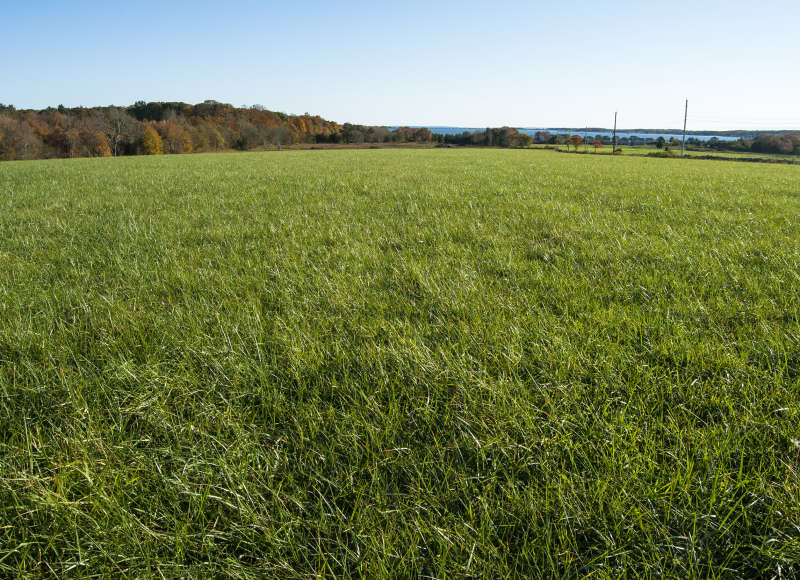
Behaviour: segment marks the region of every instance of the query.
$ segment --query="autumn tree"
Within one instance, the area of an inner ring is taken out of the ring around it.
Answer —
[[[0,116],[0,159],[4,160],[25,159],[35,159],[40,157],[41,149],[43,144],[42,141],[30,125],[24,122],[9,118]]]
[[[512,136],[512,142],[511,146],[521,148],[525,148],[530,146],[533,140],[533,137],[525,133],[517,132]]]
[[[163,154],[163,144],[162,139],[157,131],[152,125],[148,125],[142,132],[141,143],[143,153],[147,155],[158,155]]]
[[[751,146],[752,150],[756,152],[780,154],[800,154],[800,134],[761,134],[756,137]]]
[[[208,149],[209,145],[208,137],[205,131],[197,127],[193,127],[188,130],[190,131],[192,142],[194,145],[193,150],[198,151],[204,151]]]
[[[283,144],[289,144],[291,139],[291,135],[288,129],[283,126],[279,126],[275,127],[270,127],[268,133],[269,142],[276,146],[280,149]]]
[[[190,153],[194,151],[194,145],[191,134],[187,129],[183,129],[183,153]]]
[[[577,135],[571,135],[569,139],[569,143],[572,144],[575,149],[575,151],[577,151],[579,146],[584,142],[583,138],[579,135],[575,134]]]
[[[359,144],[365,142],[365,127],[358,125],[354,125],[349,123],[345,123],[342,131],[343,141],[346,143]]]
[[[414,141],[419,143],[430,142],[432,139],[433,134],[429,129],[425,128],[419,128],[414,131]]]
[[[210,136],[210,143],[213,149],[217,150],[221,150],[225,148],[226,144],[226,140],[224,136],[220,130],[216,127],[211,127],[209,132]]]
[[[81,145],[80,156],[99,157],[110,157],[112,153],[108,143],[104,134],[99,131],[86,130],[81,132]]]
[[[184,152],[184,131],[182,127],[172,120],[167,120],[156,124],[155,127],[162,141],[163,152],[170,154],[176,154]],[[170,111],[170,115],[174,118],[174,112]]]
[[[133,137],[134,127],[137,121],[123,109],[116,107],[111,107],[107,112],[108,120],[107,129],[105,133],[112,152],[113,156],[119,155],[124,147],[134,141]]]
[[[246,121],[241,121],[236,127],[232,142],[233,147],[240,150],[245,150],[263,144],[266,139],[261,129],[266,129],[263,125],[254,124]]]
[[[64,132],[63,139],[64,150],[66,154],[65,156],[71,158],[81,156],[81,141],[80,132],[78,129],[73,127]]]
[[[202,136],[198,138],[198,142],[202,144],[204,149],[208,149],[213,151],[225,149],[226,143],[225,138],[217,126],[211,122],[204,122],[198,126],[198,133],[202,134]]]

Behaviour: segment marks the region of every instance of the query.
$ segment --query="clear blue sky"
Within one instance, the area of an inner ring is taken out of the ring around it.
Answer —
[[[690,100],[690,128],[800,128],[800,0],[678,0],[670,2],[635,1],[437,0],[373,1],[299,0],[284,2],[230,0],[226,2],[115,2],[92,0],[53,2],[0,0],[0,33],[5,53],[0,63],[0,102],[27,107],[128,104],[138,100],[175,100],[197,102],[211,98],[237,105],[261,103],[270,109],[294,113],[310,112],[333,120],[372,124],[427,124],[469,126],[611,126],[615,109],[620,111],[620,127],[678,127],[682,122],[684,97]]]

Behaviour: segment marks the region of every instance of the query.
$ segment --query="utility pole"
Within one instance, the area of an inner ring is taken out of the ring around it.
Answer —
[[[614,154],[616,150],[616,145],[617,141],[616,138],[617,116],[617,112],[615,112],[614,123],[613,135],[612,140],[612,154]]]
[[[584,148],[584,152],[587,152],[588,150],[587,138],[588,130],[588,125],[585,129],[583,138]]]
[[[681,157],[684,157],[685,146],[686,134],[687,121],[688,113],[688,99],[686,99],[685,108],[685,113],[683,133],[681,151]]]

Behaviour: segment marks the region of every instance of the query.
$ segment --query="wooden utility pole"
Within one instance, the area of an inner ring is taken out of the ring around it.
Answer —
[[[682,142],[681,153],[681,157],[684,157],[685,145],[686,136],[686,132],[688,113],[688,99],[686,99],[685,107],[685,111],[684,124]]]
[[[614,123],[613,135],[612,140],[612,154],[616,152],[616,138],[617,116],[617,112],[615,112]]]

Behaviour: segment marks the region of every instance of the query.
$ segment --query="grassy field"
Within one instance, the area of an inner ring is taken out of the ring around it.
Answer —
[[[643,576],[796,577],[800,571],[800,170],[794,166],[557,154],[545,150],[466,150],[323,151],[0,163],[0,576],[253,577],[451,577]]]
[[[758,159],[787,162],[800,164],[800,156],[794,155],[787,155],[751,152],[747,151],[743,152],[719,150],[693,150],[689,149],[685,151],[685,156],[690,157],[698,157],[702,158],[715,157],[731,160],[743,159],[748,160]],[[664,154],[666,150],[660,150],[655,147],[622,147],[624,154],[638,155],[659,154]],[[680,147],[671,146],[670,150],[676,157],[680,157]]]
[[[687,149],[684,154],[687,157],[695,157],[703,159],[714,158],[719,158],[723,160],[741,160],[745,161],[762,160],[795,164],[800,164],[800,156],[765,153],[729,151],[721,150],[697,150]],[[666,155],[670,153],[665,149],[660,149],[656,147],[638,146],[634,147],[628,146],[617,146],[617,150],[624,155],[640,156],[659,155]],[[604,146],[595,151],[594,147],[581,145],[578,150],[583,153],[610,155],[612,149],[610,145]],[[544,145],[532,145],[531,149],[544,150],[567,150],[566,146]],[[680,157],[680,146],[670,146],[669,150],[675,158]],[[574,147],[570,147],[569,151],[574,151]]]

